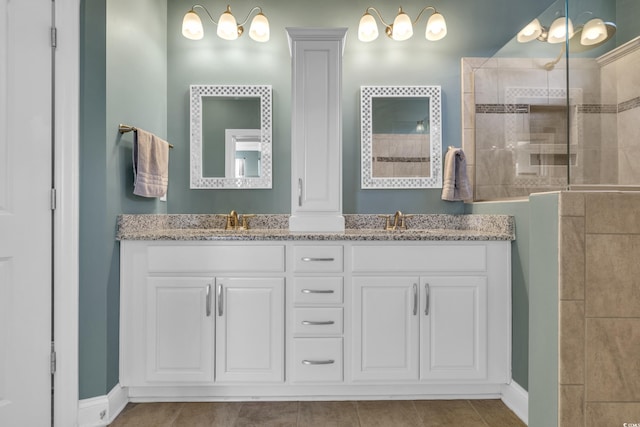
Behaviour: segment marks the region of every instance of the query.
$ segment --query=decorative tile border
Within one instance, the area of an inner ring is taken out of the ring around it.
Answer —
[[[530,112],[529,104],[476,104],[475,109],[476,113],[483,114],[511,114],[516,113],[521,114],[525,114]]]
[[[380,156],[374,158],[374,161],[381,162],[397,162],[401,163],[422,162],[429,162],[431,157],[386,157]]]
[[[618,112],[621,112],[629,110],[640,107],[640,97],[637,97],[630,100],[618,104]]]
[[[614,114],[630,110],[636,108],[640,108],[640,96],[617,104],[577,104],[577,113],[594,114]],[[526,114],[530,112],[530,104],[477,104],[475,107],[476,114]]]
[[[578,108],[578,113],[584,113],[601,114],[612,113],[614,114],[618,112],[618,106],[615,104],[582,104],[577,106]]]

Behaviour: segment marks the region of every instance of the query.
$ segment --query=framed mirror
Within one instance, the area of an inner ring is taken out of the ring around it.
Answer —
[[[272,188],[272,90],[270,85],[190,85],[190,189],[249,189]]]
[[[441,96],[441,86],[361,86],[361,185],[362,189],[401,188],[442,188]]]

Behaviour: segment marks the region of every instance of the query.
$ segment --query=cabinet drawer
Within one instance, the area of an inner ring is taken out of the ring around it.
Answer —
[[[283,272],[285,267],[285,250],[284,246],[271,245],[267,246],[257,246],[245,245],[241,246],[231,245],[209,246],[186,245],[182,246],[149,246],[148,251],[148,272],[179,272],[192,273],[216,271],[231,272]]]
[[[341,382],[343,379],[343,349],[342,338],[298,338],[294,339],[293,348],[292,382],[296,383],[307,382]]]
[[[343,277],[298,277],[294,279],[294,304],[301,304],[318,305],[323,304],[341,304],[343,300]]]
[[[294,264],[294,272],[343,272],[343,246],[296,246],[293,248]]]
[[[294,335],[338,335],[343,333],[343,312],[342,308],[298,308],[294,310],[293,319],[294,323],[293,328]]]
[[[487,264],[486,246],[482,245],[393,245],[387,246],[374,245],[370,246],[354,246],[352,250],[353,272],[404,272],[454,271],[459,272],[474,271],[486,271]]]

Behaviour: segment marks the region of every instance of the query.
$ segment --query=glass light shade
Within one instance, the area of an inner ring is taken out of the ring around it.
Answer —
[[[532,21],[519,32],[517,36],[517,41],[521,43],[526,43],[536,39],[541,35],[543,30],[539,20],[537,18]]]
[[[203,38],[203,27],[200,19],[198,15],[192,10],[188,11],[183,18],[182,29],[182,35],[186,38],[193,40],[199,40]]]
[[[587,46],[594,45],[599,43],[607,39],[608,35],[606,26],[602,19],[594,18],[589,21],[584,25],[581,36],[581,44]]]
[[[238,38],[238,30],[237,23],[235,17],[231,13],[228,8],[220,17],[218,21],[217,34],[220,38],[227,40],[234,40]]]
[[[567,34],[569,39],[574,36],[574,30],[573,25],[571,20],[564,17],[560,17],[555,19],[549,29],[548,37],[547,41],[552,44],[565,42],[567,39]]]
[[[374,18],[371,14],[367,12],[362,17],[359,24],[358,33],[358,37],[360,41],[365,42],[369,42],[374,40],[379,36],[377,25]]]
[[[428,20],[425,35],[426,39],[432,41],[437,41],[443,39],[447,34],[447,29],[446,22],[443,16],[439,13],[435,12]]]
[[[412,37],[413,33],[413,28],[410,17],[400,9],[400,10],[393,23],[392,39],[399,41],[403,41],[408,39]]]
[[[249,36],[254,40],[258,42],[267,42],[270,37],[270,32],[269,23],[265,15],[259,12],[253,19],[250,28],[249,32]]]

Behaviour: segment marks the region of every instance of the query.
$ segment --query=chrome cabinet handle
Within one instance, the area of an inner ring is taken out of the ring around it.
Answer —
[[[207,287],[206,292],[206,317],[210,317],[211,315],[211,285],[210,283]]]
[[[218,283],[217,287],[217,291],[218,309],[218,316],[222,316],[223,314],[223,285]]]
[[[429,313],[430,307],[429,309],[430,303],[430,287],[428,283],[426,283],[425,286],[426,301],[425,310],[425,315],[429,315]]]
[[[309,321],[305,320],[301,322],[304,325],[310,325],[314,326],[321,325],[332,325],[336,322],[332,321]]]
[[[416,283],[414,283],[413,286],[413,314],[414,316],[417,315],[418,305],[418,287]]]
[[[330,294],[334,293],[334,290],[324,290],[306,289],[302,289],[302,291],[301,292],[305,294]]]
[[[325,360],[302,360],[302,364],[307,365],[323,365],[334,364],[335,362],[335,360],[329,359]]]
[[[330,257],[325,258],[311,257],[303,257],[301,260],[304,262],[330,262],[335,260],[334,258]]]
[[[299,178],[298,183],[298,205],[301,206],[302,206],[302,178]]]

